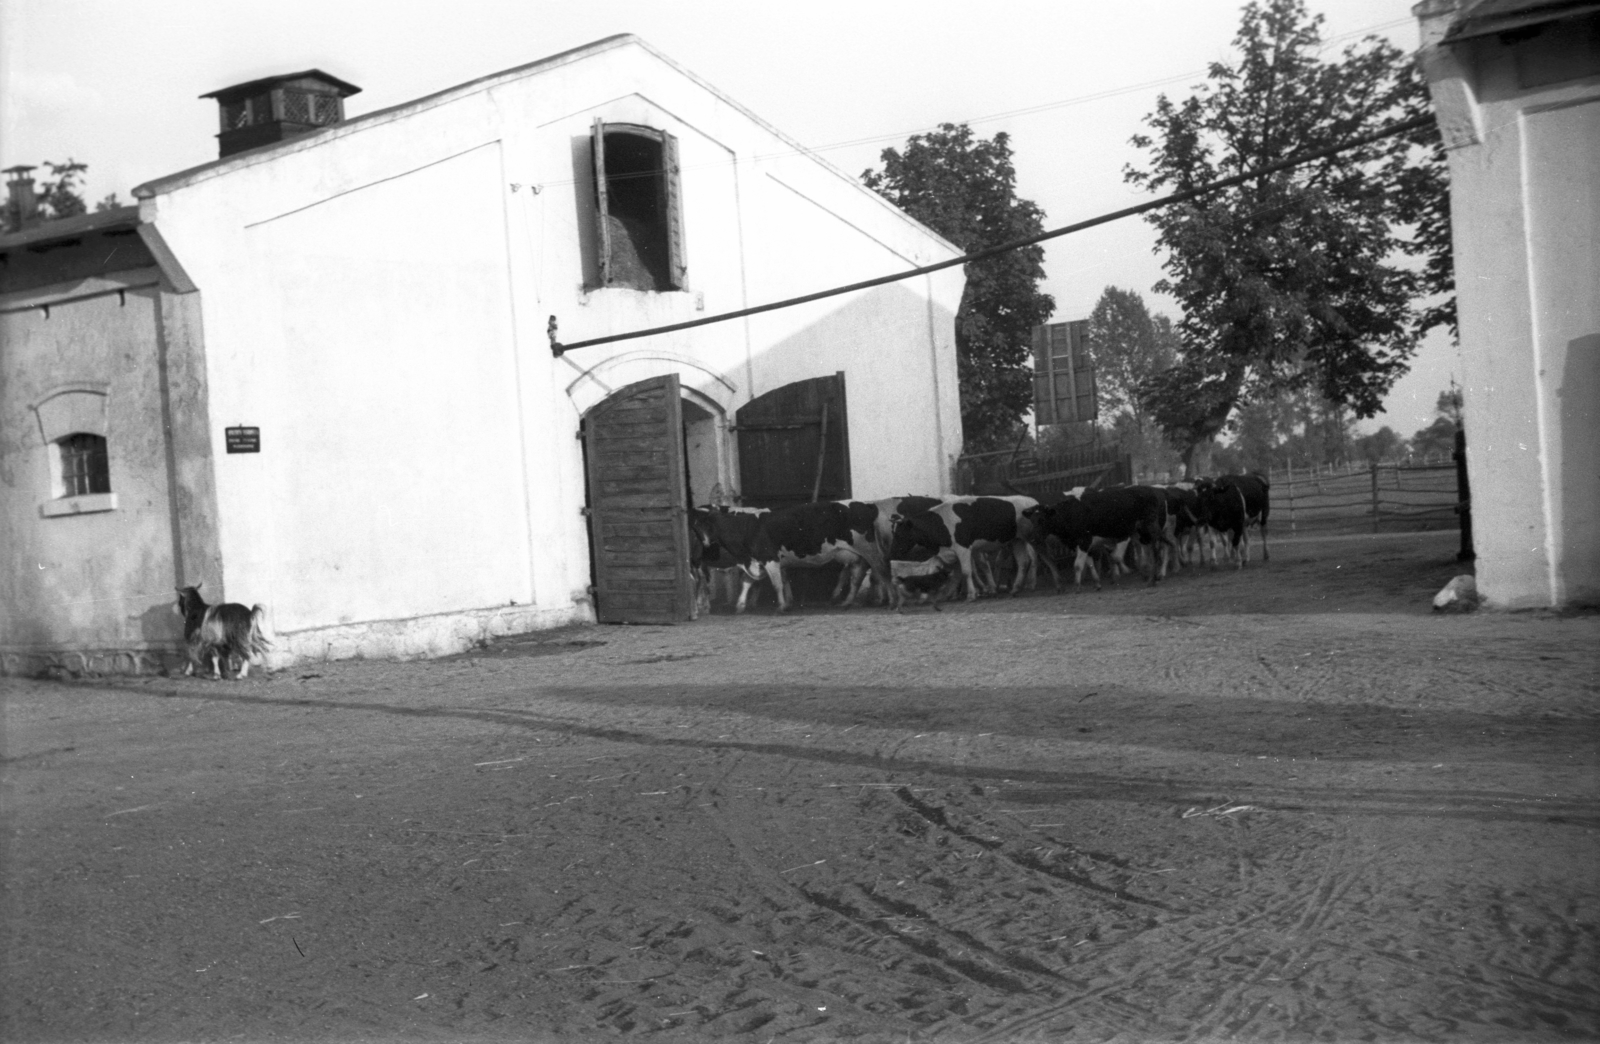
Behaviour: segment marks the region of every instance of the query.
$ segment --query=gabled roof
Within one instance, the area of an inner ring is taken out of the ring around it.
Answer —
[[[516,79],[535,71],[561,65],[630,43],[647,44],[631,34],[618,34],[505,71],[487,76],[414,100],[345,120],[331,126],[198,165],[136,186],[133,190],[134,198],[145,199],[235,169],[253,165],[278,155],[300,150],[362,128],[390,121],[400,116],[434,107],[456,98],[479,92],[506,81]]]
[[[198,165],[136,186],[133,190],[135,199],[146,199],[234,170],[270,160],[279,155],[312,147],[321,142],[418,112],[542,71],[589,58],[600,53],[627,46],[639,47],[802,155],[869,195],[888,211],[940,243],[958,256],[962,250],[893,204],[684,67],[634,33],[617,34],[522,65],[381,110],[347,119],[331,126]]]
[[[301,72],[267,77],[231,86],[198,96],[203,99],[208,98],[228,99],[237,96],[249,95],[285,82],[303,79],[312,79],[319,80],[341,91],[341,96],[348,96],[360,93],[361,88],[330,75],[318,69],[309,69]]]

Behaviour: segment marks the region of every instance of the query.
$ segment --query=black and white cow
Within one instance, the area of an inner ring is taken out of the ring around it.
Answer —
[[[841,564],[847,572],[863,562],[887,583],[888,572],[887,561],[878,553],[875,541],[877,508],[868,502],[829,502],[799,504],[775,510],[763,517],[750,562],[764,570],[778,593],[779,612],[787,612],[793,599],[785,577],[785,569],[797,567],[815,567],[834,562]]]
[[[1268,484],[1259,474],[1202,479],[1196,483],[1202,515],[1206,524],[1213,530],[1228,549],[1237,569],[1249,562],[1249,526],[1261,525],[1263,558],[1269,560],[1265,539],[1266,517],[1268,513]],[[1211,561],[1215,568],[1216,562],[1214,553]]]
[[[1168,500],[1169,531],[1177,548],[1177,560],[1180,565],[1187,565],[1192,561],[1203,561],[1208,542],[1207,528],[1202,519],[1202,506],[1195,484],[1191,482],[1180,482],[1153,487],[1162,491]]]
[[[767,509],[734,507],[691,508],[689,521],[690,535],[690,562],[695,578],[697,610],[709,612],[711,592],[716,575],[737,575],[742,583],[734,611],[741,613],[745,610],[751,589],[764,575],[758,565],[753,565],[763,516],[770,513]]]
[[[1241,543],[1246,537],[1246,513],[1243,495],[1238,489],[1221,485],[1213,478],[1202,478],[1195,482],[1200,515],[1208,535],[1208,543],[1212,540],[1226,548],[1236,567],[1242,566]],[[1213,570],[1217,565],[1217,553],[1213,545],[1210,557]]]
[[[1260,526],[1263,561],[1270,561],[1270,554],[1266,542],[1268,518],[1270,510],[1270,484],[1267,478],[1258,473],[1218,477],[1217,483],[1238,489],[1244,499],[1246,528],[1244,539],[1244,556],[1246,563],[1249,558],[1249,541],[1248,526]]]
[[[946,499],[919,512],[897,514],[888,555],[903,597],[909,575],[936,575],[942,570],[951,570],[967,584],[967,601],[975,601],[980,586],[975,575],[974,552],[1009,547],[1018,560],[1018,571],[1011,588],[1013,596],[1031,574],[1030,567],[1035,558],[1031,541],[1032,525],[1023,512],[1037,505],[1030,497],[957,497]],[[920,562],[913,570],[892,565],[896,562]]]
[[[1155,583],[1164,574],[1170,558],[1178,550],[1168,530],[1168,501],[1161,492],[1145,486],[1076,490],[1053,505],[1031,508],[1028,513],[1042,537],[1053,535],[1067,547],[1076,550],[1075,582],[1080,585],[1083,569],[1088,566],[1099,590],[1101,582],[1090,551],[1098,539],[1115,546],[1134,538],[1152,550],[1150,582]]]

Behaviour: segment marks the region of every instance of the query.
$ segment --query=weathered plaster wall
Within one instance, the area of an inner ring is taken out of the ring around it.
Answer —
[[[41,655],[66,653],[75,665],[124,661],[138,667],[136,653],[158,654],[178,647],[182,623],[172,610],[174,591],[173,533],[158,356],[158,297],[154,270],[125,277],[132,288],[74,300],[62,287],[7,297],[0,315],[0,431],[0,547],[5,548],[5,569],[0,572],[0,649],[8,672],[30,668]],[[44,518],[40,508],[53,498],[48,454],[34,406],[60,386],[76,383],[105,387],[106,432],[114,510]],[[30,301],[52,302],[48,307],[25,307]]]

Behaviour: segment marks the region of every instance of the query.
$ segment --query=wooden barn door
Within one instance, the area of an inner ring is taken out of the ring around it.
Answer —
[[[837,500],[852,497],[844,373],[796,382],[762,395],[736,413],[741,494],[744,505],[774,508],[817,500]]]
[[[585,417],[584,428],[588,476],[589,519],[598,621],[614,623],[671,623],[692,618],[693,596],[688,557],[687,498],[679,382],[676,373],[624,387],[593,408]]]

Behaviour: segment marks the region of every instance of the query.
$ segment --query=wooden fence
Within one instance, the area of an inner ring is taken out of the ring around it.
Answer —
[[[1286,469],[1270,473],[1271,531],[1277,533],[1340,533],[1419,531],[1460,527],[1459,503],[1464,499],[1459,490],[1456,464],[1374,464],[1351,465],[1341,469]]]
[[[1419,531],[1460,528],[1464,519],[1459,508],[1467,502],[1467,491],[1458,484],[1459,465],[1446,460],[1435,463],[1352,463],[1334,467],[1277,469],[1270,473],[1270,532],[1281,535]],[[1113,446],[1093,446],[1046,459],[1004,452],[964,456],[957,462],[955,486],[957,493],[983,495],[1024,494],[1041,497],[1086,485],[1109,486],[1127,482],[1159,484],[1177,480],[1167,475],[1133,475],[1130,458]],[[1464,538],[1464,555],[1470,545],[1470,534]]]
[[[1116,445],[1093,445],[1042,457],[1005,451],[967,455],[959,458],[955,470],[955,490],[958,494],[1001,496],[1018,493],[1037,497],[1060,493],[1078,486],[1110,486],[1132,481],[1132,460]]]

